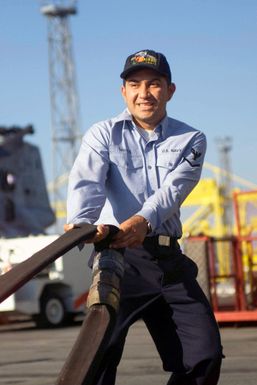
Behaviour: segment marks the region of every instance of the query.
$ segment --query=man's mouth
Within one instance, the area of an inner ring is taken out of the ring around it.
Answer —
[[[148,109],[153,107],[154,105],[154,103],[147,102],[145,103],[137,103],[138,106],[143,109]]]

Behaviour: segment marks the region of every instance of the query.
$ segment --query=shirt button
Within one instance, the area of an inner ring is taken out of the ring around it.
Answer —
[[[148,169],[152,169],[152,166],[150,165],[148,165]]]

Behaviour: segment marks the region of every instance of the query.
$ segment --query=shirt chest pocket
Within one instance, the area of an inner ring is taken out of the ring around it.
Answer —
[[[157,158],[156,166],[160,168],[160,169],[164,169],[167,171],[171,171],[177,166],[180,161],[180,157],[176,154],[172,153],[160,153]]]
[[[134,153],[130,151],[110,151],[109,155],[111,164],[119,168],[130,171],[136,170],[138,169],[143,168],[143,160],[140,154]]]

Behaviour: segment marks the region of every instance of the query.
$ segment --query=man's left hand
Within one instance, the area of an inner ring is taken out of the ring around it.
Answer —
[[[148,231],[148,225],[147,221],[144,217],[137,215],[131,217],[119,225],[119,230],[120,230],[114,238],[110,245],[111,248],[115,248],[134,247],[139,245],[143,243],[145,237]]]

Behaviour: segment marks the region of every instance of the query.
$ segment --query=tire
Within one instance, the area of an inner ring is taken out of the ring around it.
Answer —
[[[49,328],[55,328],[63,326],[69,322],[71,315],[67,313],[63,299],[61,297],[54,293],[51,294],[49,293],[42,298],[41,305],[41,311],[39,315],[34,316],[34,320],[38,327]]]

